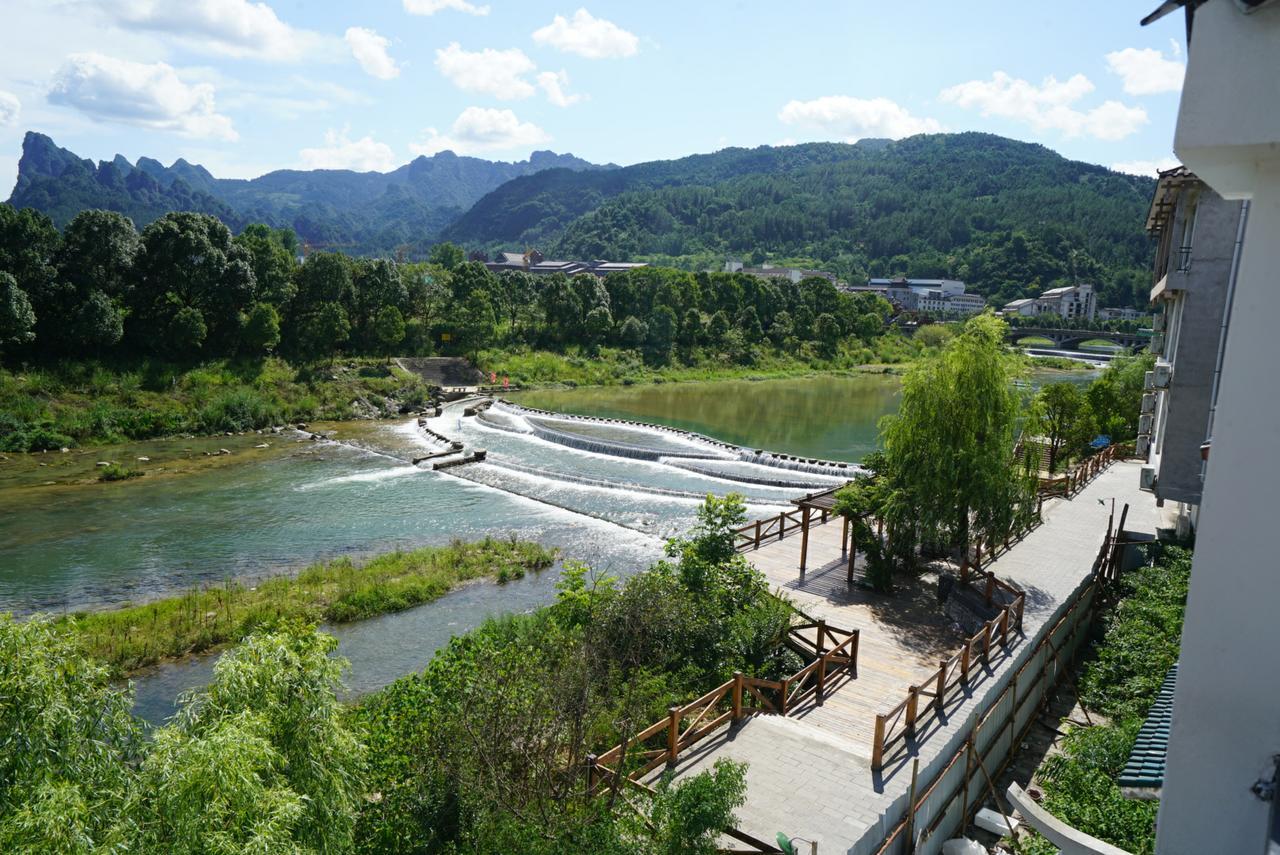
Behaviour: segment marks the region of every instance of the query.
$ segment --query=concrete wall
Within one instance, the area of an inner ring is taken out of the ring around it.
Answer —
[[[1165,351],[1161,356],[1173,366],[1171,382],[1158,411],[1158,421],[1152,444],[1152,460],[1157,470],[1157,498],[1199,505],[1202,490],[1200,446],[1207,438],[1214,379],[1242,202],[1225,200],[1207,187],[1183,190],[1169,228],[1175,236],[1168,247],[1171,254],[1164,301],[1166,310]],[[1177,257],[1185,220],[1195,215],[1190,264],[1185,271],[1178,271]]]
[[[1276,498],[1280,482],[1280,388],[1276,360],[1276,322],[1280,315],[1280,36],[1280,5],[1274,4],[1245,16],[1230,0],[1210,0],[1196,11],[1175,145],[1179,158],[1224,197],[1252,199],[1237,281],[1201,511],[1181,653],[1168,762],[1157,828],[1158,853],[1262,853],[1267,851],[1268,822],[1275,805],[1256,798],[1251,785],[1273,772],[1273,755],[1280,753],[1280,658],[1277,654],[1277,609],[1280,604],[1280,571],[1277,567]]]

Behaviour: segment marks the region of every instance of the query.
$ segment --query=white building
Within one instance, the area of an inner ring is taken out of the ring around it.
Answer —
[[[1104,320],[1143,320],[1150,316],[1140,310],[1124,307],[1106,308],[1099,308],[1097,311],[1098,318]]]
[[[966,293],[966,286],[963,281],[946,279],[897,279],[875,278],[869,280],[868,286],[864,290],[878,293],[907,310],[918,311],[941,316],[966,316],[982,312],[987,302],[979,295]]]
[[[1174,149],[1181,162],[1224,199],[1250,202],[1237,273],[1204,485],[1157,830],[1157,852],[1162,855],[1276,852],[1280,801],[1275,789],[1280,740],[1280,657],[1277,653],[1277,609],[1280,592],[1275,526],[1280,467],[1280,384],[1275,371],[1276,318],[1280,316],[1280,288],[1275,285],[1280,265],[1280,6],[1280,2],[1252,3],[1212,0],[1195,6]]]
[[[1097,313],[1096,292],[1093,284],[1079,284],[1074,286],[1068,286],[1051,289],[1042,293],[1038,298],[1030,298],[1011,301],[1000,310],[1005,316],[1015,315],[1030,317],[1046,314],[1057,315],[1068,320],[1082,319],[1093,321]]]

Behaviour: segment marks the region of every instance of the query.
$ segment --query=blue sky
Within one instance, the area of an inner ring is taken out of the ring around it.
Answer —
[[[910,135],[927,131],[982,130],[1043,144],[1073,158],[1145,173],[1168,164],[1184,59],[1180,14],[1143,29],[1136,22],[1156,1],[1089,0],[1071,5],[1047,2],[871,2],[867,0],[792,0],[788,2],[559,2],[500,0],[7,0],[0,46],[0,199],[12,185],[24,131],[38,129],[83,156],[104,160],[118,154],[200,162],[220,177],[251,177],[276,168],[334,167],[385,170],[445,148],[492,159],[519,160],[536,148],[570,152],[594,161],[626,164],[736,146]]]

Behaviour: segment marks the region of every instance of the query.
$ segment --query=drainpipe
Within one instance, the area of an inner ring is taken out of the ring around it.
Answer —
[[[1225,351],[1225,345],[1228,334],[1237,275],[1249,210],[1250,201],[1246,199],[1241,202],[1241,210],[1230,270],[1214,373],[1211,388],[1211,405],[1206,433],[1206,444],[1211,446],[1219,387]],[[1201,479],[1202,483],[1207,469],[1207,460],[1202,460]]]

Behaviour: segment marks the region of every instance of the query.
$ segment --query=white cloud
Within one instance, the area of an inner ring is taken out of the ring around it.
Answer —
[[[425,142],[411,144],[410,149],[416,154],[431,155],[447,149],[459,154],[465,154],[530,147],[547,142],[551,138],[540,127],[528,122],[521,122],[511,110],[473,107],[465,109],[453,123],[447,134],[441,134],[434,128],[427,129]]]
[[[1137,160],[1112,163],[1109,168],[1115,171],[1136,175],[1155,177],[1157,173],[1176,167],[1180,162],[1174,158],[1163,158],[1156,160]]]
[[[1108,69],[1122,78],[1124,91],[1131,95],[1146,95],[1180,91],[1186,69],[1182,62],[1166,59],[1160,50],[1127,48],[1106,54]]]
[[[538,74],[536,79],[539,87],[544,91],[549,102],[558,107],[567,107],[582,100],[584,96],[577,94],[568,94],[564,90],[569,84],[569,78],[566,71],[562,70],[558,72],[545,71]]]
[[[456,41],[444,48],[436,51],[436,66],[445,77],[464,91],[488,94],[502,100],[511,100],[529,97],[535,93],[535,87],[523,76],[536,69],[535,63],[522,51],[516,48],[505,50],[486,49],[476,52],[464,51]]]
[[[365,72],[378,79],[387,80],[398,77],[400,70],[388,52],[389,40],[379,35],[373,30],[360,27],[351,27],[346,30],[345,40],[355,58]]]
[[[357,140],[349,139],[349,128],[345,128],[340,132],[330,129],[325,133],[325,143],[323,147],[305,148],[299,152],[303,167],[310,169],[347,169],[361,172],[376,171],[384,172],[396,167],[396,158],[390,146],[376,141],[369,134]]]
[[[21,104],[18,98],[14,95],[8,92],[0,90],[0,127],[6,127],[16,125],[20,114]]]
[[[1062,83],[1050,75],[1038,86],[1022,79],[1014,78],[1002,71],[996,71],[990,80],[974,80],[944,89],[940,94],[941,100],[968,109],[977,109],[983,117],[1000,117],[1028,124],[1038,131],[1055,130],[1069,137],[1085,135],[1108,141],[1119,140],[1132,134],[1149,121],[1147,113],[1142,107],[1132,107],[1110,100],[1089,110],[1078,110],[1073,105],[1096,88],[1084,75],[1077,74]]]
[[[784,124],[804,126],[839,135],[851,142],[864,137],[887,137],[895,139],[920,133],[938,132],[943,128],[939,122],[931,118],[914,116],[905,108],[886,98],[861,99],[848,96],[825,96],[807,101],[793,100],[787,103],[777,115]]]
[[[194,137],[208,137],[234,141],[239,138],[229,118],[216,112],[213,85],[208,83],[186,84],[172,67],[164,63],[145,64],[92,53],[71,54],[55,76],[47,99],[52,103],[72,107],[98,120],[122,122],[155,129],[170,130]]]
[[[126,28],[155,31],[176,36],[198,50],[237,57],[251,57],[273,61],[297,61],[317,47],[323,40],[318,34],[294,28],[283,22],[268,4],[249,0],[92,0],[108,15],[112,22]]]
[[[571,20],[557,14],[551,23],[533,32],[532,37],[535,42],[590,59],[629,57],[637,54],[639,41],[638,37],[607,20],[595,18],[583,7],[576,11]]]
[[[429,16],[446,9],[453,10],[473,15],[484,16],[489,14],[490,8],[487,4],[478,6],[464,0],[403,0],[404,9],[411,14]]]

